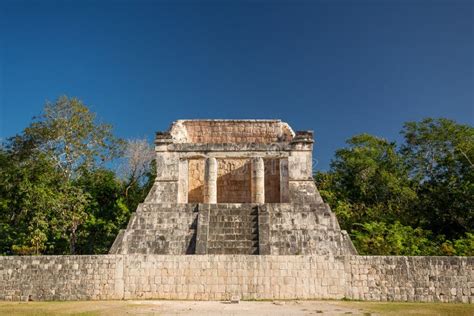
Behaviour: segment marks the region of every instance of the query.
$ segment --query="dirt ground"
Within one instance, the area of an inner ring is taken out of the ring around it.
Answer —
[[[474,306],[470,304],[394,303],[374,302],[332,301],[242,301],[236,304],[228,302],[202,301],[169,301],[147,300],[145,301],[103,301],[59,302],[0,302],[0,315],[79,315],[83,316],[94,315],[212,315],[243,315],[247,316],[266,315],[274,316],[285,315],[361,315],[365,316],[386,315],[437,315],[474,316]]]

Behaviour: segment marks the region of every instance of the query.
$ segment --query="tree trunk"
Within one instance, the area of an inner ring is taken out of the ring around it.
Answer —
[[[76,230],[77,229],[76,225],[74,225],[71,231],[70,238],[70,254],[73,255],[75,254],[76,250],[76,243],[77,239]]]

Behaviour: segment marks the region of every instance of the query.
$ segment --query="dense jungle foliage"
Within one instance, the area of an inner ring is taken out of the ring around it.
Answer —
[[[407,122],[402,129],[403,143],[399,144],[368,134],[357,135],[347,140],[347,147],[337,150],[328,172],[318,172],[315,176],[316,182],[322,196],[336,214],[342,228],[347,230],[360,254],[381,255],[451,255],[470,256],[474,254],[474,127],[458,124],[452,120],[427,118],[419,122]]]
[[[154,172],[152,165],[152,148],[143,140],[124,141],[114,136],[110,125],[98,123],[95,117],[83,103],[75,98],[60,97],[56,102],[46,104],[43,114],[35,119],[22,133],[7,140],[0,149],[0,254],[8,255],[45,254],[106,254],[119,230],[125,227],[131,214],[145,197],[153,182]]]

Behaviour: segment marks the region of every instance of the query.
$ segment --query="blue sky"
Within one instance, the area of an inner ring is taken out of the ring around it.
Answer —
[[[5,138],[21,131],[42,108],[46,100],[53,100],[62,95],[77,96],[94,110],[101,120],[113,124],[116,134],[124,138],[153,137],[155,131],[167,129],[171,121],[181,118],[279,118],[290,123],[295,130],[315,130],[315,157],[319,162],[317,168],[327,169],[335,150],[343,146],[345,140],[355,134],[366,132],[397,141],[403,122],[430,117],[447,117],[462,123],[474,125],[474,1],[328,1],[59,1],[0,0],[0,137]]]

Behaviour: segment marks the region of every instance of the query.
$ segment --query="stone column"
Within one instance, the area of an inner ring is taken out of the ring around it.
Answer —
[[[264,162],[262,157],[258,157],[253,159],[252,164],[252,202],[255,203],[261,203],[261,204],[265,203],[265,198],[264,169]]]
[[[155,142],[155,149],[156,155],[155,159],[156,167],[156,177],[153,185],[144,202],[151,203],[178,203],[178,182],[179,172],[178,167],[179,157],[179,153],[174,151],[169,151],[168,146],[173,143],[173,138],[169,132],[157,132]]]
[[[186,159],[181,159],[179,160],[178,173],[178,203],[188,203],[188,181],[189,177],[188,172],[188,160]]]
[[[206,159],[205,165],[204,186],[204,203],[215,204],[217,203],[217,168],[218,166],[216,158],[210,157]]]
[[[289,183],[288,162],[288,158],[282,158],[279,160],[280,174],[280,203],[288,203],[289,201]]]

